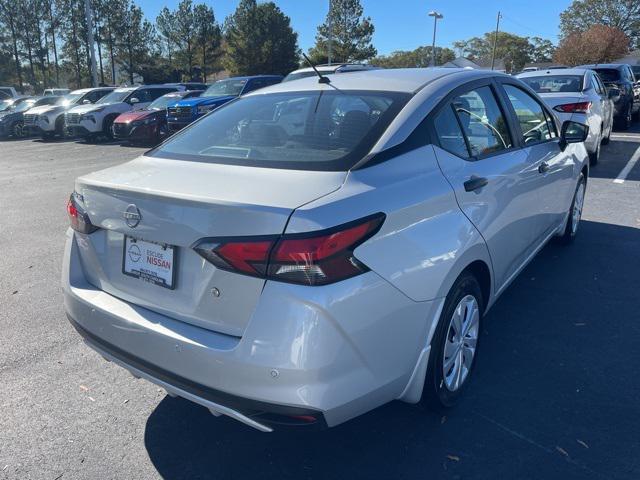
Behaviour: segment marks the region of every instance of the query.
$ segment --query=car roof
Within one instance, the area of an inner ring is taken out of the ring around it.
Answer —
[[[348,72],[356,71],[377,69],[381,68],[376,66],[367,64],[349,63],[335,63],[330,65],[326,64],[315,65],[315,67],[318,71],[322,73],[329,72],[333,73],[339,70],[350,71]],[[289,73],[289,75],[299,73],[313,72],[314,71],[312,67],[302,67],[304,68],[297,69]]]
[[[213,83],[216,83],[220,81],[231,80],[246,80],[260,78],[284,78],[280,75],[256,75],[252,76],[240,76],[230,77],[218,80]]]
[[[628,64],[589,64],[585,65],[582,65],[576,68],[588,68],[586,69],[602,68],[617,69],[627,65]]]
[[[591,69],[585,68],[568,68],[564,69],[543,69],[535,71],[531,71],[523,72],[515,76],[518,78],[522,78],[537,77],[549,75],[557,76],[572,75],[578,75],[582,76],[591,71]]]
[[[252,92],[246,95],[262,94],[276,92],[319,90],[323,87],[336,89],[381,91],[414,93],[427,84],[440,78],[454,74],[458,74],[470,79],[492,76],[508,76],[505,74],[488,70],[480,70],[457,68],[407,68],[403,69],[375,69],[352,72],[347,75],[339,75],[331,76],[329,84],[320,84],[317,77],[313,76],[289,81],[271,86]]]

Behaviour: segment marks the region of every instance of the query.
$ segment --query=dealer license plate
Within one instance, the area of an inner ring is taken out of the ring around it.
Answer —
[[[165,288],[172,289],[175,287],[175,247],[134,238],[129,236],[125,236],[122,270],[124,274]]]

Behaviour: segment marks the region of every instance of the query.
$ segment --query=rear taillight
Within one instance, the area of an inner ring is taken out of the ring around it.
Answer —
[[[577,102],[575,103],[571,103],[560,105],[555,106],[554,110],[564,113],[589,113],[592,103],[590,102]]]
[[[86,234],[92,233],[99,228],[93,225],[92,224],[85,210],[83,204],[83,200],[81,196],[75,192],[70,195],[67,205],[67,211],[69,218],[71,227],[76,231]]]
[[[330,229],[316,232],[268,237],[224,239],[206,239],[198,243],[194,248],[200,255],[221,269],[258,277],[312,286],[330,284],[363,273],[370,270],[353,255],[355,248],[379,231],[385,216],[381,213]]]

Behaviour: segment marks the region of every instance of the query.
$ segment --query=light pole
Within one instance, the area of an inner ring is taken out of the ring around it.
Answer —
[[[435,56],[435,46],[436,36],[437,22],[439,19],[443,19],[443,15],[438,12],[434,11],[429,11],[428,16],[434,17],[433,39],[432,44],[432,55],[431,66],[435,67],[436,63]]]
[[[333,30],[332,19],[332,4],[331,0],[329,0],[329,4],[328,25],[328,65],[332,65],[332,45],[333,35],[332,28]]]

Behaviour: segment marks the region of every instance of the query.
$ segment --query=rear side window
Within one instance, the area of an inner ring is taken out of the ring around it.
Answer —
[[[477,157],[491,154],[513,147],[506,120],[490,87],[484,86],[470,91],[455,98],[452,103],[466,137],[468,141],[472,156]]]
[[[366,155],[410,97],[410,94],[391,92],[361,91],[309,91],[261,94],[242,97],[217,109],[148,154],[152,156],[177,159],[264,167],[315,170],[347,170]]]
[[[434,126],[441,148],[463,158],[469,158],[469,154],[464,136],[455,114],[452,108],[451,104],[447,104],[434,118]]]
[[[555,138],[555,131],[552,124],[550,125],[548,121],[546,112],[537,100],[520,88],[510,85],[503,85],[509,100],[515,111],[523,138],[524,145],[541,142]]]
[[[617,69],[605,68],[597,68],[593,70],[595,70],[604,82],[615,82],[621,79],[620,73]]]

